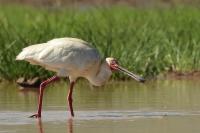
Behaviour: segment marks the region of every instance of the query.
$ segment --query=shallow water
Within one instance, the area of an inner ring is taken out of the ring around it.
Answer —
[[[37,106],[37,100],[38,92],[33,90],[19,91],[19,87],[13,83],[0,83],[0,133],[53,133],[57,132],[62,133],[88,133],[92,132],[99,133],[119,133],[123,132],[128,133],[154,133],[158,132],[167,133],[186,133],[190,132],[195,133],[200,133],[200,127],[199,125],[200,121],[200,82],[197,80],[161,80],[157,81],[150,81],[144,84],[142,84],[132,81],[109,82],[106,86],[97,88],[93,87],[86,81],[78,81],[75,87],[73,95],[74,103],[75,117],[71,119],[67,107],[66,97],[68,89],[67,86],[69,82],[62,81],[54,85],[49,86],[45,91],[43,106],[42,120],[27,117],[36,112]]]

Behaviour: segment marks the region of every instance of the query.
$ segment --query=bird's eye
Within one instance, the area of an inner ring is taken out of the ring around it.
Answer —
[[[118,64],[118,61],[116,60],[112,60],[111,63],[111,65]]]

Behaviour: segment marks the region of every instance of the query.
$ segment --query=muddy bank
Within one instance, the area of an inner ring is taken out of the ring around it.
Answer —
[[[168,72],[165,72],[161,74],[160,73],[157,77],[157,79],[178,79],[176,80],[183,79],[192,79],[190,80],[195,79],[199,79],[200,77],[200,71],[196,71],[186,72],[172,71]]]
[[[32,79],[27,79],[23,77],[21,77],[17,79],[16,83],[20,86],[24,88],[35,88],[39,87],[41,82],[42,82],[42,79],[38,77],[30,78]]]
[[[200,71],[185,72],[171,71],[169,72],[165,72],[161,74],[160,74],[156,77],[154,78],[158,80],[160,79],[164,80],[165,79],[174,79],[178,80],[185,79],[191,79],[191,80],[195,79],[199,79],[200,77]],[[40,86],[40,84],[44,79],[39,78],[41,77],[30,78],[32,79],[27,79],[23,77],[21,77],[15,82],[20,86],[26,88],[36,88]],[[123,78],[122,80],[124,80]],[[147,79],[148,81],[148,78]]]

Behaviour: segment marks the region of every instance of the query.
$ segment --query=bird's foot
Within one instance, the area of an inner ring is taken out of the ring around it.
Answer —
[[[72,119],[74,117],[74,113],[72,111],[71,116]]]
[[[41,115],[37,114],[36,114],[29,116],[29,118],[41,118]]]

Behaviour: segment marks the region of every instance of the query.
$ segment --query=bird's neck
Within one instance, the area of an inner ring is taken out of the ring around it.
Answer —
[[[91,83],[96,86],[101,86],[105,84],[106,82],[107,81],[108,81],[112,73],[112,72],[109,67],[107,63],[105,62],[107,61],[103,61],[100,66],[96,73],[89,77],[88,79],[90,82]]]

